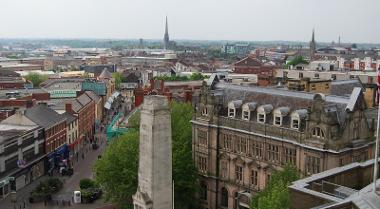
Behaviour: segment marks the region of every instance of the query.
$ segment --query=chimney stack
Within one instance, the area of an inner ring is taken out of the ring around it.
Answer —
[[[69,103],[66,103],[65,106],[65,111],[69,113],[74,113],[73,108],[72,110],[72,105],[69,101]]]

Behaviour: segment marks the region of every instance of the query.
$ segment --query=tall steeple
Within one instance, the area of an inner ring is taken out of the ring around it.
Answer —
[[[314,29],[313,27],[312,35],[312,39],[311,39],[309,47],[310,51],[310,61],[314,61],[313,60],[315,57],[316,46],[315,39],[315,34]]]
[[[168,28],[168,24],[167,15],[166,17],[165,27],[164,42],[164,49],[168,49],[169,47],[169,37]]]

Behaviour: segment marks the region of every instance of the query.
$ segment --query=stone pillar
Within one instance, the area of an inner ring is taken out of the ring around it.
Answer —
[[[133,197],[134,209],[172,209],[172,156],[171,119],[169,105],[166,97],[156,95],[154,96],[145,96],[141,111],[139,157],[138,186],[137,192]]]

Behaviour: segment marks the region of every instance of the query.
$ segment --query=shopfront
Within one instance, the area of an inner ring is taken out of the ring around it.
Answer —
[[[65,144],[61,146],[47,156],[48,164],[48,174],[50,174],[51,175],[53,171],[56,167],[57,170],[62,162],[66,162],[69,158],[69,148],[67,144]]]

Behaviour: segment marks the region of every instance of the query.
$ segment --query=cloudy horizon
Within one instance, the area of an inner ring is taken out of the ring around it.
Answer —
[[[165,25],[165,16],[168,15],[170,38],[178,40],[211,40],[262,41],[295,41],[306,42],[310,40],[312,29],[315,28],[316,40],[322,42],[338,41],[338,37],[341,36],[341,42],[350,43],[380,43],[380,29],[376,28],[377,11],[380,6],[380,1],[372,0],[357,1],[353,0],[257,0],[237,0],[233,1],[223,0],[195,0],[191,1],[179,0],[142,0],[138,1],[126,0],[109,0],[105,1],[97,0],[2,0],[0,11],[0,38],[6,38],[93,39],[162,39]]]

